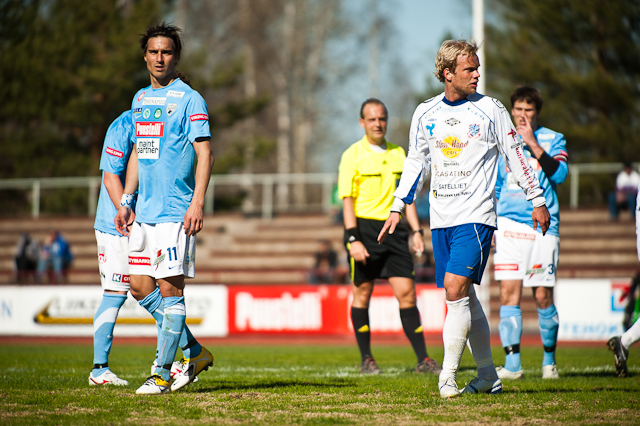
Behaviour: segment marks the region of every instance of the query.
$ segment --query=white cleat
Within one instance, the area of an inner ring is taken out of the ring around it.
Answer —
[[[176,391],[193,382],[195,382],[196,377],[200,372],[208,370],[213,364],[214,358],[210,351],[203,347],[202,348],[200,354],[191,358],[183,360],[182,365],[181,373],[174,377],[174,381],[171,385],[171,390]]]
[[[170,372],[171,379],[175,379],[178,375],[182,373],[183,364],[186,360],[183,356],[182,360],[173,362],[172,365]],[[154,361],[151,368],[151,375],[155,375],[155,369],[157,368],[158,364],[157,365],[157,360],[154,360]],[[198,382],[198,378],[196,376],[192,383]]]
[[[154,374],[148,378],[142,386],[136,390],[136,394],[154,395],[159,394],[170,393],[169,383],[163,379],[160,375]]]
[[[458,396],[460,394],[460,390],[457,388],[457,384],[453,378],[450,377],[445,380],[438,383],[439,391],[440,389],[440,394],[442,398],[450,398]]]
[[[94,377],[92,372],[89,377],[89,385],[104,385],[111,384],[119,386],[128,386],[128,381],[119,378],[116,374],[109,370],[107,370],[102,374],[96,377]]]
[[[482,393],[496,394],[502,392],[502,383],[500,379],[498,379],[495,381],[490,381],[477,377],[469,383],[464,388],[461,393],[469,393],[473,394]]]
[[[558,379],[559,375],[555,363],[550,365],[546,365],[542,367],[542,378],[545,379]]]
[[[518,371],[514,372],[510,371],[503,367],[497,367],[496,370],[497,375],[500,379],[517,380],[521,379],[523,376],[523,371],[522,369]]]

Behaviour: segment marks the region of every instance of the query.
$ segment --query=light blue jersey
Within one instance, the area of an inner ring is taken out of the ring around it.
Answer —
[[[548,233],[559,237],[559,205],[557,193],[557,185],[564,182],[568,173],[566,142],[564,135],[540,126],[534,133],[536,140],[549,156],[559,161],[559,167],[551,177],[546,176],[537,159],[533,157],[528,147],[524,144],[526,156],[543,188],[547,207],[551,217],[551,221]],[[499,161],[499,172],[496,184],[496,196],[499,200],[497,210],[498,215],[527,225],[532,226],[532,217],[533,205],[527,201],[511,172],[506,166],[504,159],[501,157]],[[536,230],[541,233],[541,227]]]
[[[139,182],[136,215],[136,221],[140,223],[152,224],[184,221],[184,216],[191,202],[195,186],[195,151],[192,144],[198,138],[209,138],[210,134],[207,106],[201,95],[179,79],[167,86],[156,90],[149,86],[140,90],[135,96],[132,103],[133,119],[135,130],[134,140],[137,149]]]
[[[109,127],[106,134],[100,162],[100,168],[103,172],[94,228],[102,232],[118,236],[121,236],[116,230],[114,223],[114,219],[117,213],[117,210],[112,201],[104,184],[104,172],[108,172],[119,176],[124,188],[127,165],[132,148],[133,126],[131,109],[120,115]]]

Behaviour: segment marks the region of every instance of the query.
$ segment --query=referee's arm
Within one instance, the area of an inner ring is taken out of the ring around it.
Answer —
[[[354,206],[354,201],[352,197],[343,197],[343,214],[345,230],[357,228],[357,224]],[[366,258],[370,256],[362,241],[353,241],[348,243],[349,255],[356,261],[366,264]]]

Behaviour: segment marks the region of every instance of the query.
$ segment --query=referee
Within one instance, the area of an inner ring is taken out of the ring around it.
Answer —
[[[401,321],[405,332],[418,358],[416,372],[439,374],[441,369],[437,362],[428,356],[424,339],[419,312],[416,305],[413,261],[408,248],[408,229],[402,228],[388,236],[382,244],[378,245],[377,238],[389,214],[397,183],[400,178],[406,156],[402,147],[387,142],[385,136],[387,127],[388,113],[386,106],[379,99],[369,98],[361,105],[359,125],[365,130],[365,136],[359,141],[350,146],[342,155],[339,168],[338,192],[343,202],[345,233],[344,239],[349,258],[352,285],[354,297],[351,312],[352,322],[362,359],[360,374],[382,374],[381,370],[374,360],[370,346],[370,330],[368,309],[376,278],[387,278],[399,302]],[[424,251],[423,232],[420,226],[414,203],[406,208],[407,218],[412,230],[411,238],[413,248],[418,254]]]

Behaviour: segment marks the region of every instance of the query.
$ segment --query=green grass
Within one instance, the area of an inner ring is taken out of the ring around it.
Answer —
[[[638,348],[632,348],[630,363],[631,377],[624,379],[615,377],[611,354],[604,345],[585,348],[559,347],[557,356],[561,380],[544,382],[540,377],[541,348],[523,348],[524,380],[505,382],[503,394],[497,395],[466,395],[450,400],[442,400],[437,390],[437,377],[412,373],[415,361],[408,344],[395,347],[374,347],[376,359],[386,374],[375,377],[360,377],[357,368],[359,356],[355,347],[334,346],[310,347],[227,346],[210,348],[216,359],[213,369],[200,374],[200,381],[179,392],[160,396],[135,396],[135,390],[148,376],[154,350],[151,346],[114,345],[110,360],[111,369],[131,384],[127,387],[90,387],[87,382],[92,360],[92,346],[65,346],[5,345],[0,348],[0,425],[130,424],[141,425],[174,424],[376,424],[399,425],[446,423],[523,425],[528,424],[640,424],[640,358]],[[465,351],[458,379],[459,386],[472,379],[474,372],[472,358]],[[433,347],[429,353],[438,360],[442,359],[442,347]],[[493,352],[498,363],[503,361],[502,348],[495,347]]]

